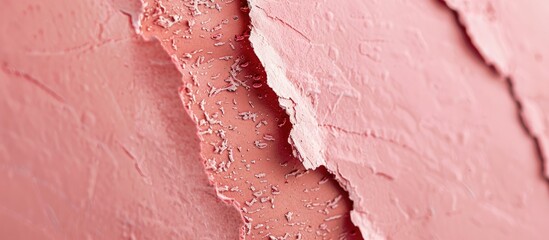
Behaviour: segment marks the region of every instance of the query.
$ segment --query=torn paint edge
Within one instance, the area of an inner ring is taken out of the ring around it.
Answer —
[[[206,158],[202,154],[204,149],[202,145],[203,144],[199,144],[200,160],[201,160],[204,173],[207,177],[209,184],[214,187],[215,192],[217,198],[227,205],[232,206],[237,212],[241,219],[240,227],[239,232],[239,239],[245,239],[246,233],[245,225],[246,221],[243,213],[242,208],[238,202],[233,198],[228,197],[222,193],[219,186],[214,181],[214,173],[207,170],[206,162]],[[178,90],[180,97],[181,103],[181,107],[185,112],[189,116],[193,116],[189,109],[185,108],[186,103],[185,100],[185,93],[184,86],[181,86]],[[197,127],[199,123],[192,119],[195,124],[193,127],[195,128],[195,135],[200,142],[202,138],[200,135]],[[175,64],[179,61],[176,58],[172,57],[172,62],[177,66],[181,64]],[[176,67],[181,74],[182,69],[179,67]]]
[[[464,9],[461,9],[457,3],[451,0],[440,0],[445,7],[451,11],[454,16],[459,27],[465,35],[466,39],[474,49],[473,49],[485,64],[504,79],[513,102],[515,103],[520,124],[527,135],[534,143],[538,157],[541,163],[541,174],[547,180],[549,180],[549,140],[543,135],[544,127],[541,114],[536,104],[524,98],[518,92],[516,88],[516,83],[509,67],[510,59],[504,59],[499,61],[491,56],[491,55],[479,41],[477,41],[477,37],[469,25],[467,18],[467,14]],[[503,55],[510,56],[505,49],[504,44],[500,42],[499,51],[499,55]],[[496,39],[501,39],[501,36],[492,36]]]
[[[464,33],[471,45],[480,56],[481,60],[487,65],[495,70],[499,75],[506,77],[510,76],[510,50],[506,46],[505,42],[502,35],[499,31],[499,26],[492,24],[488,28],[495,30],[489,32],[496,34],[490,37],[498,43],[491,46],[491,50],[484,47],[482,43],[476,37],[475,30],[469,27],[469,26],[474,19],[484,18],[484,16],[471,15],[463,14],[457,3],[452,0],[441,0],[442,4],[444,5],[454,13],[458,24]]]
[[[119,10],[125,15],[129,16],[131,24],[136,34],[145,41],[149,42],[153,42],[161,47],[166,55],[166,56],[170,57],[172,63],[180,74],[180,79],[183,79],[183,69],[181,69],[179,61],[176,57],[169,54],[157,37],[148,38],[143,35],[141,21],[144,16],[144,11],[147,4],[142,0],[140,0],[140,7],[138,13],[124,10]],[[239,231],[239,239],[245,239],[246,232],[245,231],[245,225],[246,221],[242,212],[239,203],[232,198],[230,198],[221,193],[219,186],[217,186],[213,180],[213,173],[208,172],[206,168],[206,158],[202,155],[203,149],[202,145],[200,143],[199,146],[200,160],[202,161],[204,173],[207,177],[209,185],[213,186],[213,190],[215,190],[216,196],[223,203],[234,208],[234,209],[241,219]],[[196,138],[200,141],[201,137],[198,128],[198,123],[191,117],[192,113],[185,106],[185,99],[183,94],[184,90],[183,84],[179,89],[177,89],[181,102],[182,102],[181,107],[192,120],[195,123],[194,130]]]
[[[349,193],[349,197],[353,203],[353,208],[350,212],[351,221],[360,229],[363,239],[374,240],[382,240],[386,239],[379,229],[375,227],[369,213],[362,210],[359,206],[362,202],[362,198],[356,192],[350,181],[340,173],[337,163],[331,163],[335,166],[330,165],[326,167],[335,177],[339,184]],[[331,170],[335,168],[335,171]]]
[[[248,0],[248,6],[250,7],[251,31],[249,39],[253,50],[264,68],[267,76],[267,84],[275,93],[278,97],[280,107],[284,109],[290,118],[292,126],[288,141],[294,150],[294,154],[303,164],[306,169],[313,170],[320,166],[325,166],[329,173],[335,175],[335,179],[344,190],[348,192],[349,198],[353,204],[353,208],[350,212],[352,223],[357,226],[363,239],[369,239],[378,240],[385,239],[374,226],[367,213],[357,211],[357,205],[361,199],[357,195],[349,180],[340,174],[337,166],[333,169],[327,165],[324,140],[312,103],[302,96],[297,89],[286,76],[286,72],[284,64],[280,56],[272,46],[268,42],[259,28],[253,27],[261,25],[253,15],[258,14],[258,9],[265,11],[253,4],[253,0]]]
[[[261,31],[255,27],[251,27],[251,33],[249,39],[255,54],[257,55],[265,70],[267,75],[267,84],[275,93],[278,97],[279,106],[285,110],[289,117],[292,126],[288,141],[293,149],[293,155],[301,161],[306,169],[313,170],[322,165],[325,166],[326,162],[324,155],[324,143],[314,109],[311,103],[304,98],[300,94],[287,77],[284,65],[280,57],[267,41]],[[257,20],[251,16],[260,8],[253,5],[252,0],[248,0],[248,4],[250,8],[250,17],[252,26],[257,25]]]

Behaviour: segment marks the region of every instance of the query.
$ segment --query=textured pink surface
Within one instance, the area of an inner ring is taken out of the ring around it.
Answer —
[[[319,125],[306,131],[322,134],[322,139],[313,139],[324,144],[317,149],[297,149],[306,154],[322,154],[325,159],[314,158],[310,166],[327,165],[328,169],[336,174],[347,188],[354,203],[353,221],[360,227],[364,238],[418,239],[544,239],[549,232],[549,196],[546,183],[540,175],[540,167],[535,145],[520,123],[514,99],[506,82],[488,68],[471,47],[449,9],[442,3],[435,1],[332,1],[325,2],[252,0],[251,16],[254,29],[250,39],[255,50],[266,69],[268,81],[278,95],[286,92],[277,82],[290,81],[300,93],[293,101],[313,105],[296,114],[308,115],[310,107]],[[307,139],[315,134],[302,135],[298,129],[294,134],[294,139]],[[533,33],[526,36],[539,37]]]
[[[194,124],[184,110],[178,95],[182,77],[158,42],[145,42],[135,32],[126,14],[137,13],[136,8],[116,1],[4,0],[0,9],[0,132],[0,238],[5,239],[238,239],[240,218],[237,212],[217,199],[214,189],[208,183],[197,150],[199,143]]]

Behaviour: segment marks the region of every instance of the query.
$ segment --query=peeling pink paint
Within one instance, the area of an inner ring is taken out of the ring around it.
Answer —
[[[545,29],[549,5],[539,0],[514,2],[493,0],[397,1],[339,1],[249,0],[249,9],[243,0],[113,0],[79,1],[57,0],[6,0],[0,9],[0,134],[0,238],[15,239],[366,239],[545,239],[549,232],[549,191],[539,163],[549,155],[549,69],[547,65],[549,34]],[[145,41],[140,34],[159,40]],[[549,167],[545,164],[545,177],[549,177]]]
[[[252,0],[250,13],[254,28],[250,40],[266,69],[276,68],[279,72],[266,76],[288,79],[314,109],[319,126],[308,130],[322,133],[326,165],[346,187],[354,203],[353,222],[360,227],[364,238],[423,239],[542,239],[546,236],[549,208],[547,187],[540,175],[535,148],[517,118],[514,100],[501,77],[494,75],[471,50],[448,10],[443,4],[433,1],[385,1],[309,2]],[[499,56],[507,57],[506,45],[490,45]],[[502,69],[508,68],[501,59],[490,59]],[[293,138],[307,138],[303,135]],[[282,61],[274,61],[278,56]]]
[[[245,1],[223,1],[219,2],[167,0],[147,0],[142,20],[144,36],[158,38],[177,64],[183,76],[181,95],[185,108],[196,124],[201,138],[201,152],[207,176],[216,187],[219,197],[239,210],[243,218],[242,237],[250,239],[362,239],[356,226],[351,223],[350,209],[352,205],[347,194],[324,168],[307,170],[320,155],[320,135],[315,136],[309,131],[318,125],[312,111],[307,115],[302,114],[307,102],[299,98],[299,94],[287,80],[279,81],[275,78],[265,79],[265,70],[268,74],[271,69],[264,69],[255,54],[248,39],[250,19],[248,15],[249,9]],[[292,125],[301,127],[301,134],[311,133],[308,138],[291,138]],[[307,159],[302,158],[291,144],[314,152],[306,152]],[[279,83],[278,96],[266,85]]]

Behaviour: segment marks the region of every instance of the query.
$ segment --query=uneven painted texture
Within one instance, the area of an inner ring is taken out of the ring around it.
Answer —
[[[446,0],[447,5],[458,13],[460,21],[474,45],[488,64],[492,65],[502,76],[506,77],[512,86],[516,100],[519,104],[521,113],[525,126],[539,148],[539,157],[545,164],[544,173],[545,177],[549,179],[549,165],[547,161],[549,154],[549,50],[547,46],[549,41],[549,33],[547,29],[549,6],[546,1],[536,0],[529,0],[513,2],[490,0],[473,1],[459,0]]]
[[[358,238],[349,218],[358,226],[364,239],[545,239],[549,232],[549,194],[538,159],[547,155],[548,124],[546,44],[547,3],[539,1],[400,1],[331,1],[251,0],[252,50],[245,34],[248,8],[238,11],[239,1],[221,1],[223,9],[205,9],[207,1],[164,1],[178,4],[155,13],[157,5],[149,5],[150,35],[160,38],[161,42],[147,42],[135,33],[140,5],[138,1],[3,0],[0,10],[0,141],[0,237],[13,239],[238,239],[239,231],[248,238],[297,238]],[[195,86],[194,80],[220,88],[237,71],[236,77],[250,82],[249,89],[239,82],[236,90],[209,96],[212,86]],[[179,34],[185,35],[197,8],[202,15],[194,23],[195,36],[170,42]],[[349,192],[354,208],[349,217],[350,202],[326,169],[306,171],[324,165]],[[221,134],[217,119],[232,128]],[[458,12],[463,29],[458,26],[451,10]],[[217,199],[220,197],[238,207],[239,212]],[[234,161],[227,167],[231,147]],[[206,34],[218,30],[226,36]],[[225,150],[222,138],[229,139]],[[206,175],[201,158],[206,159]],[[212,55],[220,58],[208,62]]]
[[[441,1],[325,1],[321,2],[284,0],[278,1],[252,0],[250,4],[253,29],[250,39],[256,53],[266,69],[269,83],[278,95],[283,93],[276,81],[290,81],[312,108],[319,126],[306,130],[320,133],[324,147],[320,148],[328,167],[347,188],[354,203],[353,222],[360,227],[363,236],[369,239],[544,239],[549,233],[549,195],[546,183],[541,177],[536,147],[520,124],[514,99],[503,77],[496,74],[477,56],[457,24],[451,11]],[[304,139],[303,130],[297,130],[294,139]],[[318,159],[312,166],[321,165],[324,160]],[[525,86],[542,86],[525,82]],[[542,79],[528,79],[537,83]],[[510,14],[507,21],[514,21]]]
[[[134,32],[128,14],[136,16],[140,5],[137,1],[4,0],[0,9],[0,132],[0,238],[5,239],[238,239],[240,216],[233,208],[218,200],[204,173],[198,152],[199,142],[194,123],[185,113],[178,96],[178,89],[181,85],[181,76],[158,42],[146,42]]]

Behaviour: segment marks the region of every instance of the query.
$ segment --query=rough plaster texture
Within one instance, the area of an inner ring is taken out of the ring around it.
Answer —
[[[158,42],[146,42],[136,34],[128,15],[139,11],[131,1],[53,1],[12,0],[3,2],[0,11],[0,133],[0,238],[5,239],[238,239],[240,217],[237,212],[217,199],[214,188],[208,184],[197,149],[199,145],[195,125],[185,112],[178,95],[181,76]]]
[[[250,28],[249,9],[245,1],[224,1],[218,2],[169,0],[163,1],[146,1],[145,12],[142,19],[142,31],[145,36],[158,38],[183,75],[184,86],[180,91],[183,104],[198,127],[201,143],[201,153],[206,173],[216,187],[220,198],[233,205],[241,212],[243,219],[243,236],[250,239],[361,239],[358,229],[351,222],[349,213],[352,206],[347,194],[324,168],[306,170],[300,156],[290,144],[312,149],[317,147],[319,136],[299,139],[289,139],[292,126],[301,126],[303,133],[309,133],[317,124],[313,122],[304,123],[302,115],[290,114],[303,110],[312,110],[305,101],[293,103],[299,93],[288,80],[278,82],[285,88],[281,93],[289,98],[280,100],[268,85],[273,78],[266,79],[264,70],[248,40]],[[308,120],[317,121],[310,112]]]

